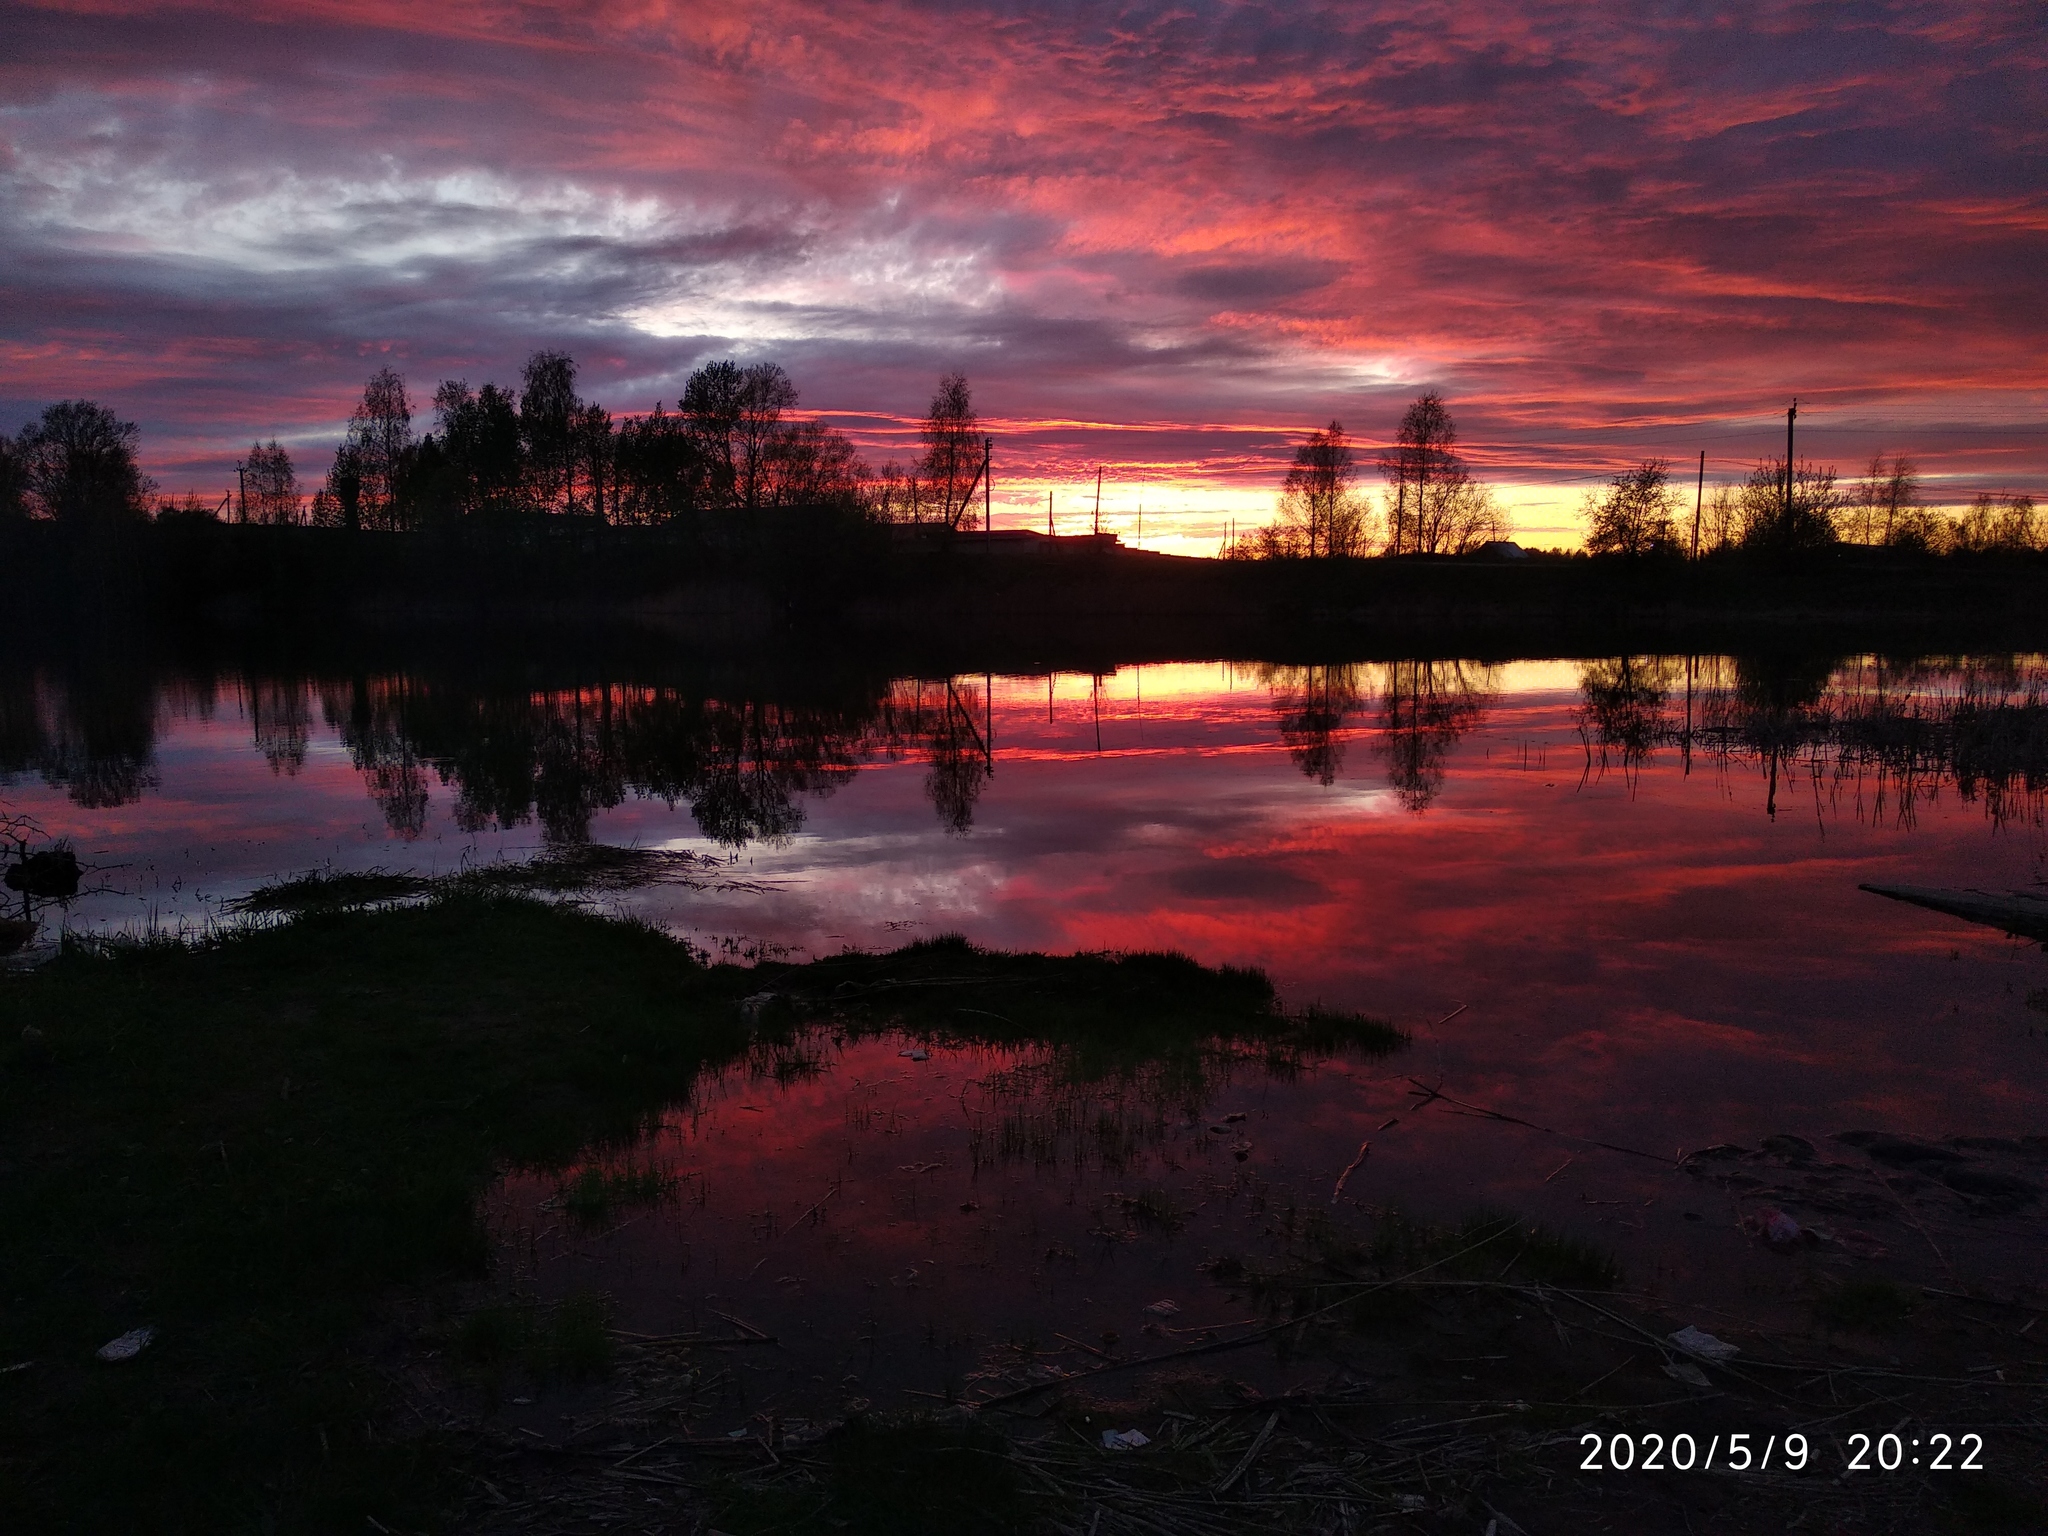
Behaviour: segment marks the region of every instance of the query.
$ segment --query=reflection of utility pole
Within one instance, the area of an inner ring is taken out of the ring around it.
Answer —
[[[1103,468],[1098,465],[1098,472],[1095,496],[1092,530],[1095,535],[1100,535],[1100,502],[1103,473]]]
[[[984,748],[985,763],[989,777],[993,776],[993,740],[992,707],[993,697],[992,674],[985,674],[985,703]]]
[[[1795,397],[1788,409],[1787,422],[1787,454],[1784,511],[1789,522],[1793,508],[1794,478],[1794,427],[1797,409]]]
[[[1051,725],[1054,721],[1054,674],[1049,670],[1047,680],[1048,706],[1048,724]]]
[[[1696,561],[1699,555],[1699,539],[1703,498],[1704,469],[1706,454],[1702,449],[1700,456],[1698,479],[1696,490],[1696,509],[1692,537],[1691,558]]]
[[[1100,723],[1099,693],[1100,687],[1100,673],[1095,673],[1092,677],[1092,694],[1095,736],[1095,749],[1098,757],[1102,749]]]
[[[1693,726],[1693,702],[1695,663],[1695,656],[1688,653],[1687,668],[1686,720],[1682,754],[1684,776],[1689,777]]]

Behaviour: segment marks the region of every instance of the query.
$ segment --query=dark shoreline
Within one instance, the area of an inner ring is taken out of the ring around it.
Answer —
[[[1735,652],[1786,647],[1889,654],[2048,650],[2048,555],[1928,556],[1844,545],[1794,562],[1730,553],[1695,562],[1551,556],[1248,562],[1181,558],[1077,540],[1054,546],[981,545],[974,535],[901,541],[881,530],[789,517],[745,548],[703,549],[663,529],[553,528],[520,540],[464,541],[322,529],[160,524],[133,526],[94,542],[44,523],[0,529],[0,565],[8,568],[13,644],[35,653],[93,633],[139,634],[169,651],[375,649],[526,636],[579,647],[755,653],[854,645],[875,665],[922,672],[1105,670],[1119,663],[1196,659],[1317,660],[1453,654],[1481,659],[1632,652]]]

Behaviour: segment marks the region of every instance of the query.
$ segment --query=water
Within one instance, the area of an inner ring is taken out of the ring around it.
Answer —
[[[739,1315],[783,1342],[733,1351],[745,1404],[903,1403],[1007,1378],[1032,1348],[1080,1362],[1108,1334],[1170,1342],[1249,1315],[1197,1266],[1222,1254],[1276,1253],[1369,1140],[1338,1214],[1393,1206],[1446,1220],[1478,1206],[1519,1211],[1618,1253],[1637,1281],[1695,1295],[1754,1281],[1741,1195],[1672,1169],[1681,1150],[1869,1128],[1923,1137],[2037,1135],[2044,1127],[2048,968],[2035,946],[1860,891],[1861,881],[2017,889],[2044,879],[2040,662],[1638,658],[1267,667],[1204,662],[1062,676],[714,681],[677,668],[369,671],[341,677],[15,678],[2,716],[5,805],[75,844],[95,873],[61,920],[78,930],[207,926],[264,881],[310,869],[444,871],[585,839],[698,853],[728,878],[601,897],[726,958],[817,956],[953,931],[990,946],[1052,950],[1165,948],[1269,970],[1290,1005],[1319,1001],[1396,1020],[1416,1038],[1391,1060],[1215,1061],[1203,1084],[1077,1081],[1047,1052],[941,1048],[913,1061],[909,1039],[810,1039],[791,1062],[743,1062],[702,1086],[640,1154],[678,1179],[675,1197],[604,1236],[561,1212],[557,1177],[518,1176],[493,1196],[503,1282],[553,1296],[594,1284],[614,1295],[622,1327],[659,1335]],[[2036,1236],[2021,1217],[1961,1221],[1941,1257],[2011,1274]],[[1911,1230],[1852,1198],[1844,1208],[1873,1244],[1902,1250]],[[1418,1083],[1531,1126],[1419,1103]]]

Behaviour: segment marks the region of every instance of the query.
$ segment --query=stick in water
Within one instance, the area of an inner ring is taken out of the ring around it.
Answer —
[[[1370,1140],[1362,1142],[1355,1158],[1346,1167],[1339,1176],[1333,1189],[1331,1200],[1333,1206],[1337,1204],[1351,1175],[1365,1162],[1370,1150]]]

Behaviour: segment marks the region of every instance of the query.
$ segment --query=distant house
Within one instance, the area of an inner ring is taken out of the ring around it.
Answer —
[[[1509,540],[1492,540],[1482,545],[1472,552],[1473,558],[1489,560],[1520,560],[1528,558],[1529,552],[1515,541]]]

